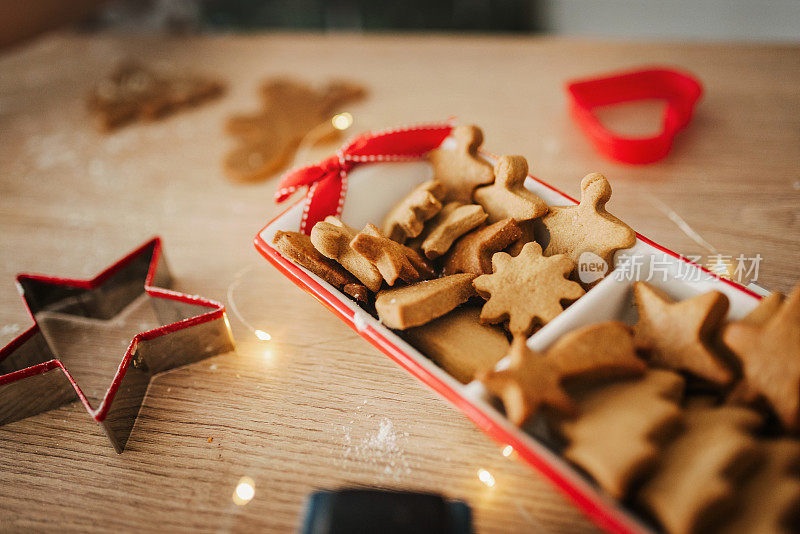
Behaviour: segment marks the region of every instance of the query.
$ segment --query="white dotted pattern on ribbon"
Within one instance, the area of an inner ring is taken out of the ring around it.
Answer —
[[[345,154],[347,150],[360,138],[374,138],[379,136],[416,130],[422,131],[438,129],[455,124],[455,119],[448,119],[447,121],[436,123],[427,123],[411,124],[399,127],[373,131],[351,138],[337,153],[340,168],[339,175],[341,182],[339,199],[336,213],[337,217],[342,212],[347,190],[348,182],[346,167],[347,162],[359,163],[392,162],[413,161],[423,156],[424,152],[408,155],[366,155],[358,156]],[[301,232],[305,233],[306,226],[311,203],[317,188],[317,182],[309,186],[304,203],[300,228]],[[276,198],[286,198],[298,189],[297,185],[279,189],[276,193]],[[306,169],[313,168],[316,164],[292,169],[286,172],[282,177]]]

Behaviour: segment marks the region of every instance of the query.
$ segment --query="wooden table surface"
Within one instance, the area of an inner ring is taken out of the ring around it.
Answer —
[[[351,107],[356,131],[451,116],[483,126],[489,151],[525,154],[534,173],[575,196],[582,176],[594,170],[607,174],[614,188],[611,210],[650,238],[683,253],[703,252],[647,200],[654,196],[673,209],[723,254],[762,254],[759,284],[785,292],[799,280],[796,268],[800,239],[800,47],[602,42],[527,38],[312,35],[226,36],[179,39],[57,35],[0,55],[0,345],[7,342],[29,325],[12,278],[27,270],[68,277],[89,277],[151,236],[161,234],[178,289],[235,304],[245,321],[272,334],[272,342],[258,341],[236,316],[230,316],[238,349],[155,378],[124,454],[117,456],[78,403],[0,428],[0,530],[94,530],[289,531],[297,527],[304,498],[314,489],[358,484],[437,491],[470,502],[479,532],[583,532],[595,528],[537,473],[510,457],[455,409],[421,385],[267,264],[252,247],[252,237],[276,211],[271,199],[276,180],[243,186],[226,181],[219,162],[232,143],[220,129],[225,116],[254,107],[258,80],[285,73],[316,82],[341,75],[364,82],[370,89],[370,99]],[[563,84],[568,79],[645,64],[672,64],[692,71],[704,82],[706,94],[689,129],[678,138],[672,154],[661,163],[638,167],[610,163],[595,153],[567,116]],[[87,89],[120,59],[131,56],[214,73],[229,81],[229,93],[220,101],[158,123],[130,127],[108,136],[94,130],[83,105]],[[243,475],[255,481],[255,497],[244,507],[231,502],[233,490]],[[96,340],[97,358],[120,359],[119,342]],[[497,479],[495,488],[484,487],[475,474],[484,467]]]

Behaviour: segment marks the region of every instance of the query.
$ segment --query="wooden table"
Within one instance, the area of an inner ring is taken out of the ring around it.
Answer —
[[[222,175],[220,161],[231,142],[220,129],[226,115],[254,107],[258,80],[286,72],[315,82],[342,75],[365,82],[371,98],[352,108],[358,130],[454,116],[483,126],[490,151],[526,155],[534,173],[576,196],[580,177],[593,170],[605,173],[614,185],[613,212],[656,241],[684,253],[703,252],[647,200],[651,194],[673,209],[723,254],[762,254],[759,284],[784,292],[796,283],[800,230],[800,50],[795,46],[718,45],[599,42],[532,38],[309,35],[227,36],[180,39],[60,35],[0,55],[0,345],[29,325],[12,277],[21,270],[80,278],[92,275],[154,234],[162,235],[178,289],[237,304],[246,321],[272,334],[272,342],[258,341],[236,316],[230,317],[239,349],[154,379],[125,453],[117,456],[77,403],[0,428],[0,530],[109,530],[289,531],[297,527],[304,498],[314,489],[360,484],[439,491],[472,504],[479,532],[581,532],[595,529],[537,474],[502,450],[463,416],[392,363],[258,257],[251,243],[253,235],[276,210],[271,200],[276,181],[253,185],[232,184]],[[579,76],[652,63],[679,65],[699,75],[707,92],[694,121],[663,163],[639,167],[618,165],[600,158],[566,115],[563,81]],[[127,128],[108,136],[96,133],[86,115],[84,97],[90,85],[128,55],[216,73],[229,81],[230,91],[221,101],[158,123]],[[233,490],[243,475],[255,480],[255,497],[244,507],[232,503]],[[495,475],[496,487],[489,489],[475,475],[481,467]],[[118,360],[122,351],[111,348],[101,356]]]

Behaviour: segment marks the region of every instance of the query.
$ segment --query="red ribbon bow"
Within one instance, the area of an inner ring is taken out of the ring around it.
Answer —
[[[291,170],[282,176],[275,197],[276,202],[281,203],[291,196],[297,189],[304,186],[308,186],[301,222],[300,231],[306,234],[310,233],[310,229],[319,221],[330,215],[337,215],[341,213],[347,188],[347,175],[356,164],[389,161],[408,161],[422,158],[430,151],[438,147],[449,135],[453,127],[453,120],[443,122],[417,125],[362,134],[349,141],[332,156],[316,164]]]

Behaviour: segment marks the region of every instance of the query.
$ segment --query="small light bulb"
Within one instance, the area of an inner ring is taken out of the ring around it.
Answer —
[[[502,452],[502,453],[504,457],[508,457],[514,452],[514,448],[510,445],[506,445],[508,446],[505,446]]]
[[[484,469],[482,468],[478,470],[478,477],[480,481],[490,488],[494,487],[496,482],[492,474]]]
[[[240,506],[246,505],[248,503],[253,499],[255,492],[255,482],[249,477],[244,476],[240,479],[234,491],[232,499],[234,503]]]
[[[257,329],[254,332],[257,338],[263,341],[267,341],[271,340],[271,335],[263,330]]]
[[[331,122],[334,128],[338,130],[345,130],[349,128],[353,123],[353,117],[349,112],[345,112],[334,115],[332,118]]]

